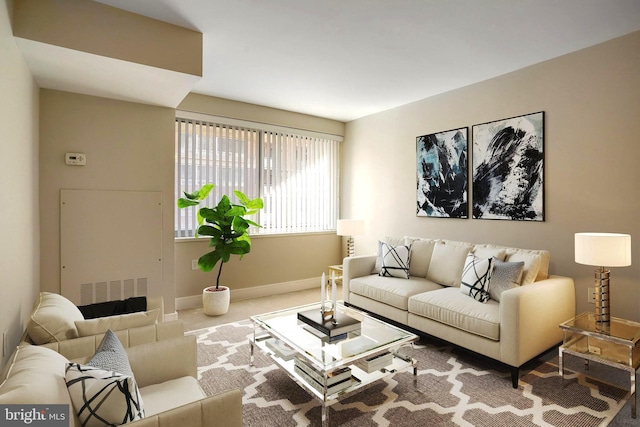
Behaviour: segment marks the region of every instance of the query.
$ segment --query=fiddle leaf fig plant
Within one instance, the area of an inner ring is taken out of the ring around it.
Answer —
[[[197,238],[199,235],[210,236],[209,247],[214,249],[198,258],[198,268],[204,272],[209,272],[220,262],[216,283],[216,291],[219,287],[219,281],[223,265],[230,260],[231,255],[237,255],[241,258],[251,250],[251,240],[247,231],[250,226],[260,227],[260,225],[244,217],[258,213],[264,206],[262,198],[250,199],[238,189],[233,192],[240,204],[232,204],[228,196],[223,195],[216,207],[200,207],[197,212],[198,227],[195,234]],[[205,184],[197,191],[193,193],[184,192],[184,198],[179,198],[177,202],[179,208],[199,205],[209,194],[214,187],[214,184]]]

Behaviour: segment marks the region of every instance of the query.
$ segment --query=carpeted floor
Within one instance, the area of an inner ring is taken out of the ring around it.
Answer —
[[[566,375],[564,384],[557,373],[557,357],[551,352],[548,359],[535,362],[523,372],[518,389],[512,389],[509,372],[497,364],[437,341],[422,339],[412,354],[418,361],[419,376],[415,379],[410,370],[401,372],[341,399],[330,407],[330,419],[333,426],[528,426],[613,426],[612,420],[625,404],[626,391],[598,383],[578,374]],[[249,348],[248,337],[254,330],[249,320],[188,332],[198,337],[199,380],[207,394],[213,394],[232,388],[243,389],[244,426],[320,426],[320,403],[297,384],[267,356],[257,349],[254,367],[249,366]]]

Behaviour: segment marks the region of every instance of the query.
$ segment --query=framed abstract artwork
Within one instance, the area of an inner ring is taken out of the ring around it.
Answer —
[[[468,198],[467,194],[468,168],[468,127],[456,129],[416,137],[416,148],[417,166],[416,170],[417,182],[417,216],[457,218],[468,218]]]
[[[523,221],[544,221],[544,111],[472,126],[473,145],[472,152],[472,218],[483,219],[501,219]]]

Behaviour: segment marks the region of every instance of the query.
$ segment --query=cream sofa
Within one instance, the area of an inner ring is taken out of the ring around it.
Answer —
[[[474,243],[411,237],[388,238],[383,241],[391,246],[410,245],[409,278],[386,277],[376,274],[381,262],[380,255],[350,257],[343,260],[343,298],[346,303],[415,330],[441,339],[501,362],[511,367],[512,385],[518,387],[519,370],[522,365],[561,342],[562,338],[558,325],[575,315],[575,292],[573,278],[549,275],[550,253],[544,250],[529,250]],[[521,280],[502,292],[498,301],[491,299],[483,303],[461,292],[460,286],[466,259],[470,252],[480,259],[498,258],[507,263],[520,262],[524,264]]]
[[[129,363],[139,390],[146,417],[126,424],[138,426],[172,426],[181,427],[216,426],[233,427],[242,425],[242,399],[240,390],[233,390],[214,396],[206,397],[196,378],[196,341],[194,336],[180,336],[126,348]],[[0,377],[0,404],[69,404],[70,425],[75,427],[81,425],[73,406],[65,382],[65,369],[69,361],[84,364],[94,352],[86,353],[87,349],[95,349],[100,341],[92,336],[38,346],[25,343],[16,349]],[[129,337],[137,335],[135,331]],[[127,347],[126,341],[122,344]]]

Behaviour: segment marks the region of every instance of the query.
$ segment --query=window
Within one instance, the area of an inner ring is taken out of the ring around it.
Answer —
[[[306,132],[271,128],[261,129],[240,125],[225,124],[185,118],[176,118],[175,181],[176,199],[185,192],[193,192],[206,183],[212,183],[216,186],[204,204],[214,206],[223,194],[227,194],[234,201],[233,190],[240,190],[250,198],[262,197],[265,203],[264,209],[252,219],[263,227],[252,231],[253,234],[311,232],[335,229],[338,211],[339,139]],[[197,225],[195,207],[175,210],[175,237],[192,237]]]

